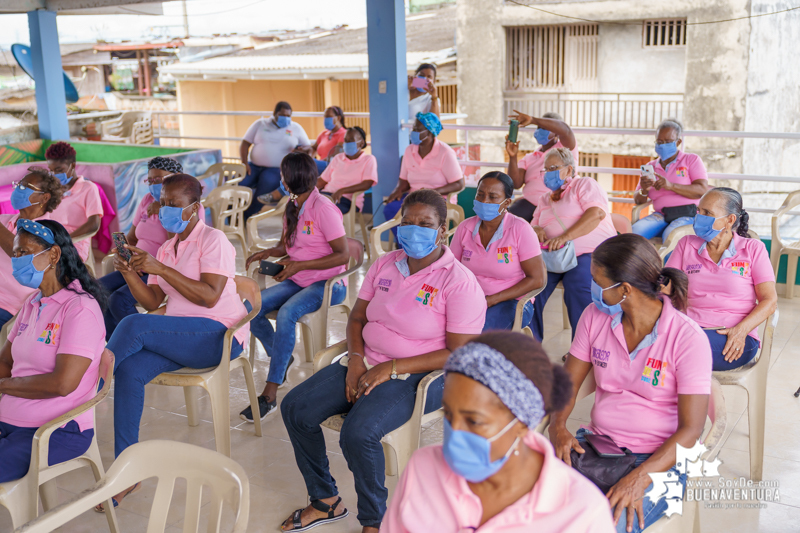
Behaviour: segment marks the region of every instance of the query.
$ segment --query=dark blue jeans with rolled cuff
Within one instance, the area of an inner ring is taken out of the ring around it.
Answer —
[[[1,328],[9,321],[14,317],[14,315],[8,311],[0,308],[0,328]],[[5,339],[0,339],[3,343],[7,340]]]
[[[227,327],[220,322],[207,318],[137,314],[123,318],[106,346],[115,356],[114,426],[115,438],[115,457],[128,447],[138,442],[139,428],[144,405],[145,386],[161,373],[177,370],[184,367],[205,368],[220,365],[224,338]],[[241,354],[243,346],[234,339],[231,354],[232,359]]]
[[[302,316],[319,310],[322,304],[326,280],[322,280],[303,288],[291,280],[286,280],[261,291],[262,303],[261,310],[251,322],[251,332],[261,343],[270,359],[270,364],[267,382],[282,384],[296,341],[296,325]],[[347,292],[345,286],[340,282],[335,284],[332,289],[332,306],[343,302]],[[265,315],[278,310],[275,330]]]
[[[497,304],[487,309],[483,331],[504,330],[511,330],[513,326],[518,300],[512,299]],[[525,304],[523,309],[522,324],[523,328],[528,326],[533,316],[533,305],[530,301]]]
[[[109,341],[114,331],[121,320],[130,315],[138,314],[136,307],[137,301],[133,296],[129,287],[119,271],[116,271],[102,277],[98,280],[110,294],[106,311],[104,313],[104,319],[106,331],[106,340]],[[145,273],[141,279],[146,283],[149,276]]]
[[[560,280],[564,288],[564,299],[572,331],[572,339],[574,337],[579,319],[587,306],[592,304],[591,289],[591,282],[592,278],[590,270],[591,260],[591,254],[587,253],[577,256],[577,266],[568,272],[562,273],[547,273],[547,284],[544,290],[534,299],[534,311],[531,326],[534,337],[541,342],[543,338],[543,313],[546,302],[555,289]]]
[[[384,209],[384,216],[386,221],[392,220],[401,209],[403,201],[408,194],[409,193],[405,193],[399,200],[395,200],[389,203],[385,204]],[[395,238],[395,242],[397,242],[397,227],[395,227],[390,229]]]
[[[336,483],[330,472],[323,433],[320,424],[335,414],[347,414],[340,435],[340,446],[349,468],[353,472],[357,497],[358,519],[362,527],[379,527],[386,510],[388,492],[385,486],[385,461],[381,438],[409,420],[413,412],[418,384],[426,374],[413,374],[406,380],[390,380],[375,387],[369,395],[361,397],[354,405],[347,402],[345,394],[347,368],[336,362],[316,373],[288,393],[281,404],[281,413],[293,447],[298,468],[303,475],[310,500],[329,498],[339,495]],[[438,379],[429,389],[426,405],[426,413],[440,408],[443,389],[443,379]]]
[[[279,188],[281,179],[280,168],[276,167],[263,167],[249,162],[250,172],[239,184],[240,186],[247,187],[254,189],[253,200],[248,208],[244,213],[245,219],[259,212],[263,206],[256,198],[264,194],[270,193]]]
[[[712,366],[712,371],[724,371],[736,369],[748,363],[754,358],[758,351],[759,347],[759,342],[754,338],[748,335],[745,340],[744,350],[740,358],[730,362],[725,361],[723,351],[728,338],[727,335],[721,334],[713,330],[704,330],[709,340],[711,348],[713,365]]]

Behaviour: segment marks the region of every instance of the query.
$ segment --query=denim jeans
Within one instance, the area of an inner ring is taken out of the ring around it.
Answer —
[[[253,200],[248,208],[244,213],[245,219],[259,212],[263,206],[256,198],[264,194],[270,193],[279,188],[281,177],[280,168],[276,167],[263,167],[250,162],[249,164],[250,170],[249,174],[239,183],[240,186],[254,188],[254,193]]]
[[[8,311],[0,308],[0,328],[1,328],[9,321],[15,316]],[[1,340],[3,344],[6,340],[7,339],[0,339]]]
[[[16,480],[25,476],[29,469],[31,457],[33,436],[39,428],[33,427],[18,427],[0,421],[0,483]],[[51,434],[48,455],[48,464],[53,465],[73,459],[82,455],[88,450],[94,435],[94,428],[81,431],[77,423],[73,419],[63,427],[56,430]]]
[[[577,257],[578,266],[567,272],[559,274],[548,272],[546,288],[535,298],[533,305],[534,311],[531,327],[534,337],[541,342],[543,337],[543,311],[546,303],[559,281],[562,281],[564,289],[564,301],[566,305],[573,338],[575,334],[578,322],[583,312],[587,306],[592,304],[591,289],[591,282],[592,278],[590,270],[591,260],[591,254],[586,253]]]
[[[267,382],[282,384],[296,341],[296,324],[302,316],[319,310],[322,304],[326,280],[317,281],[304,289],[289,279],[261,291],[262,305],[260,312],[250,323],[251,332],[261,343],[270,359],[270,364]],[[340,281],[332,287],[332,306],[343,302],[347,292],[345,287]],[[278,310],[275,331],[265,315]]]
[[[138,442],[139,427],[143,410],[145,386],[154,378],[164,372],[173,371],[184,367],[205,368],[220,365],[224,338],[227,327],[220,322],[207,318],[137,314],[126,317],[122,320],[106,346],[115,356],[114,428],[115,434],[115,457],[128,447]],[[234,340],[230,358],[238,357],[243,348],[238,341]]]
[[[386,221],[392,220],[401,209],[403,201],[408,194],[409,193],[405,193],[400,199],[385,204],[383,213]],[[395,227],[390,229],[395,238],[395,242],[397,242],[397,227]]]
[[[104,313],[104,317],[106,332],[106,340],[109,341],[113,333],[120,321],[127,316],[139,313],[135,306],[137,302],[133,296],[129,287],[119,271],[115,271],[103,277],[98,280],[110,294],[108,302],[108,307]],[[141,279],[146,283],[149,276],[145,273]]]
[[[665,222],[664,217],[661,213],[656,212],[637,221],[632,227],[632,232],[642,236],[647,239],[651,239],[660,235],[664,242],[670,233],[677,228],[682,226],[694,224],[694,217],[681,217],[668,224]]]
[[[644,496],[643,502],[644,528],[640,528],[638,517],[634,517],[632,531],[632,533],[639,533],[653,524],[663,517],[668,506],[666,498],[659,498],[656,502],[652,502],[649,496]],[[627,509],[623,509],[616,527],[617,533],[627,533]],[[587,446],[584,434],[592,433],[581,427],[576,433],[575,437],[583,448]],[[683,486],[684,495],[686,486],[687,478],[686,474],[681,474],[675,466],[668,470],[679,478]],[[638,467],[652,455],[647,453],[632,453],[637,458],[633,466]],[[652,482],[647,488],[645,493],[653,487]]]
[[[744,350],[740,358],[731,362],[726,362],[722,353],[728,338],[727,335],[720,334],[712,330],[704,330],[709,340],[711,348],[713,365],[712,371],[725,371],[738,368],[748,363],[754,358],[758,351],[759,347],[759,342],[754,338],[748,335],[745,340]]]
[[[343,197],[338,201],[340,202],[335,204],[342,214],[345,215],[349,213],[352,203],[350,199]],[[326,192],[321,193],[330,198],[333,194]]]
[[[311,500],[330,498],[338,494],[336,483],[330,472],[323,433],[320,424],[335,414],[347,414],[339,438],[341,449],[354,478],[357,497],[358,519],[362,527],[378,527],[385,513],[388,494],[385,484],[385,459],[380,439],[409,420],[413,412],[418,384],[426,374],[413,374],[406,380],[390,380],[375,387],[368,396],[364,396],[352,404],[347,402],[345,392],[347,368],[337,362],[314,374],[287,394],[280,406],[283,419],[293,447],[297,464],[303,477]],[[429,389],[425,412],[430,412],[440,407],[444,380],[438,379]]]
[[[523,219],[530,223],[536,208],[536,206],[524,198],[520,198],[513,203],[508,209],[510,213]]]
[[[487,309],[483,331],[502,330],[512,330],[516,312],[517,299],[501,302]],[[523,328],[529,324],[533,316],[533,305],[529,300],[523,308],[522,325]]]

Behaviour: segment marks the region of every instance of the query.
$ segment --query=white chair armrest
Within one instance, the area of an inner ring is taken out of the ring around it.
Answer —
[[[314,357],[313,366],[313,372],[315,373],[330,365],[336,357],[341,355],[347,352],[347,341],[343,340],[338,343],[318,352]]]
[[[646,203],[637,205],[633,208],[631,218],[631,223],[633,224],[637,222],[641,217],[641,213],[652,205],[652,200],[648,200]]]
[[[528,293],[518,300],[516,307],[514,323],[513,322],[512,331],[520,332],[522,328],[522,318],[525,305],[543,291],[546,286],[546,282],[542,287],[536,289]]]

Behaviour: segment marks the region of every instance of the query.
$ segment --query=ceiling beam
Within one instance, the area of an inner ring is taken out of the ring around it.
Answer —
[[[151,14],[156,15],[162,13],[161,2],[153,2],[153,0],[3,0],[0,4],[0,13],[22,13],[42,9],[53,11],[63,14]]]

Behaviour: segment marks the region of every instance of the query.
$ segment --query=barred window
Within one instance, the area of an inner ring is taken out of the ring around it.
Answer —
[[[652,20],[643,22],[643,47],[648,48],[657,47],[661,48],[668,47],[682,47],[686,45],[686,19],[666,19],[664,20]]]

